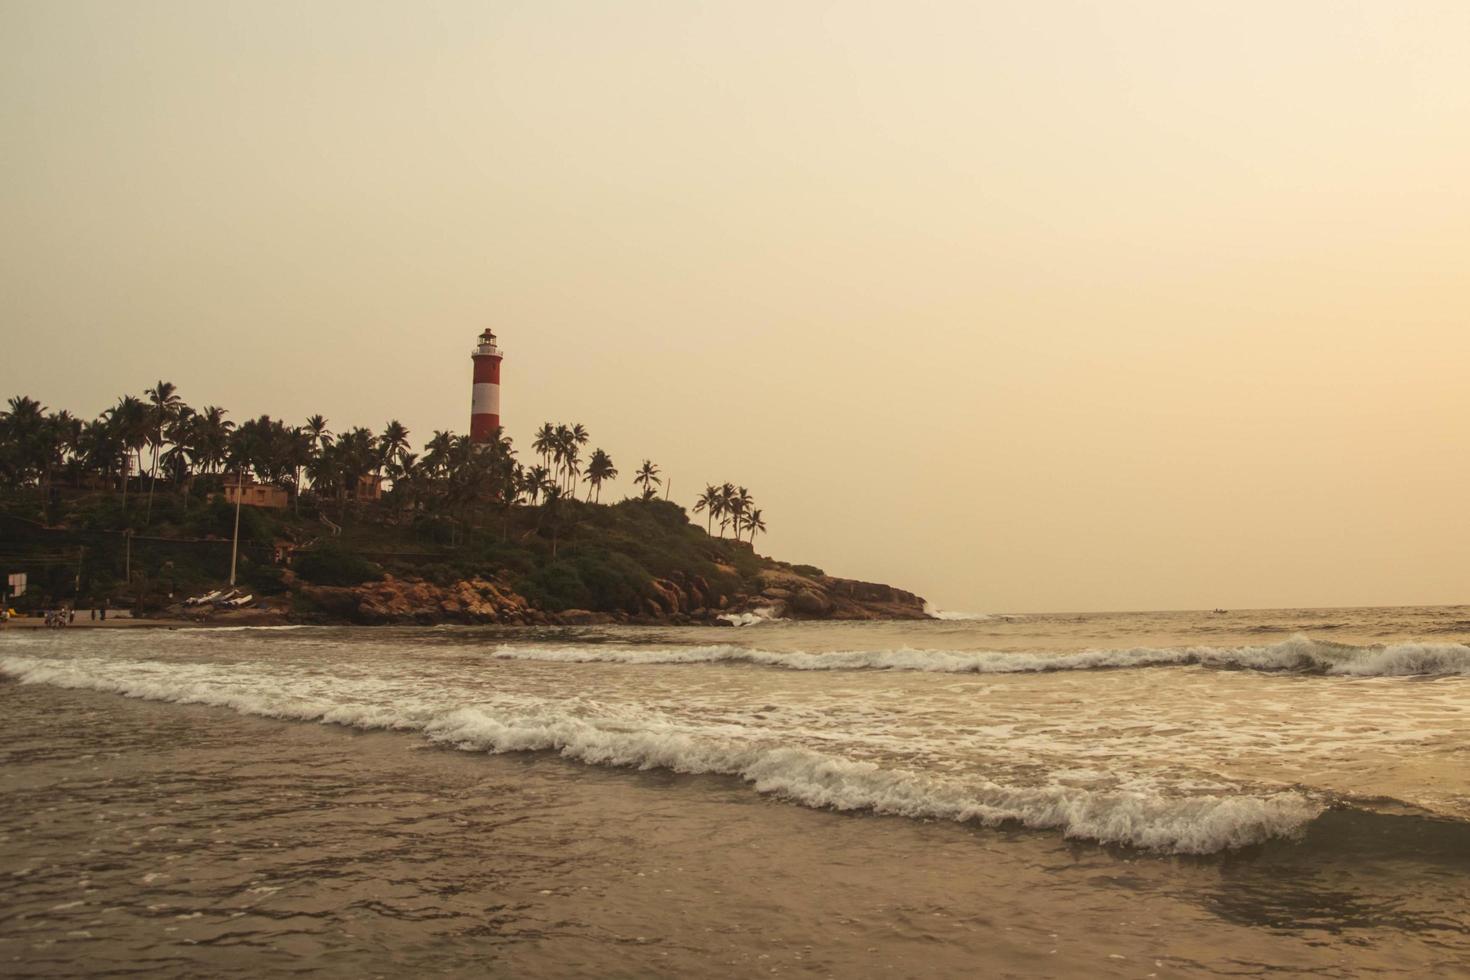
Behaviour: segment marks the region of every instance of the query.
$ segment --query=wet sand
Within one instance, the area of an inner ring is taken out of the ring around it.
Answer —
[[[1128,977],[1271,973],[1449,975],[1465,965],[1453,947],[1413,942],[1341,943],[1341,922],[1314,930],[1312,901],[1334,897],[1334,869],[1319,868],[1303,895],[1271,896],[1271,855],[1234,859],[1165,858],[1059,840],[1055,835],[802,809],[751,793],[736,780],[589,768],[544,753],[496,756],[434,748],[413,737],[251,718],[216,708],[159,703],[0,681],[0,971],[10,976],[127,975],[278,975],[707,976]]]
[[[113,615],[105,620],[93,620],[79,614],[77,619],[69,623],[64,629],[89,628],[165,628],[196,624],[184,620],[137,618]],[[0,631],[12,629],[44,629],[48,628],[43,617],[18,617],[9,620],[0,627]]]

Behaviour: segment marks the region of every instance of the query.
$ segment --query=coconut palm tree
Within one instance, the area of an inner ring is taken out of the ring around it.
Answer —
[[[224,467],[228,456],[230,436],[235,424],[225,419],[226,410],[218,406],[210,405],[197,414],[194,421],[195,461],[205,473],[212,473]]]
[[[565,472],[565,478],[563,489],[565,494],[574,496],[575,483],[581,472],[580,450],[574,442],[568,442],[563,451],[563,465]]]
[[[147,406],[134,396],[126,395],[120,398],[117,404],[103,413],[114,430],[123,449],[122,486],[122,507],[126,513],[129,478],[134,462],[140,464],[135,468],[141,472],[140,457],[141,447],[146,444],[149,425]]]
[[[546,486],[551,484],[551,474],[545,466],[537,465],[525,470],[521,485],[521,489],[532,505],[537,503]]]
[[[603,483],[616,478],[618,474],[611,457],[601,449],[596,449],[589,460],[585,480],[590,485],[588,497],[600,503],[600,488]]]
[[[556,430],[552,423],[546,421],[536,432],[532,444],[533,451],[542,457],[542,467],[549,472],[552,464],[551,459],[553,450],[556,444]]]
[[[728,511],[731,517],[731,522],[736,540],[739,540],[743,527],[744,517],[753,503],[751,496],[745,487],[738,487],[730,497],[728,501]]]
[[[721,528],[721,538],[723,538],[724,530],[730,523],[729,517],[733,512],[733,504],[736,494],[735,485],[726,481],[718,490],[718,518]]]
[[[28,482],[33,473],[38,477],[44,464],[47,418],[45,406],[27,396],[15,396],[8,399],[9,410],[0,417],[4,424],[4,445],[17,482],[22,483]]]
[[[660,476],[658,467],[649,460],[644,459],[634,479],[634,484],[642,487],[642,499],[646,501],[652,499],[656,493],[655,487],[662,484],[662,480]]]
[[[320,414],[315,414],[308,417],[303,427],[311,442],[312,456],[318,454],[324,447],[332,442],[333,437],[328,427],[328,420]]]
[[[543,501],[538,526],[543,523],[550,523],[552,534],[551,559],[555,559],[557,553],[559,529],[561,521],[562,504],[564,497],[562,489],[559,485],[552,483],[544,487],[542,493]]]
[[[177,415],[183,404],[176,392],[176,386],[167,381],[159,380],[156,385],[145,393],[151,406],[151,430],[147,438],[152,448],[152,459],[148,497],[145,512],[145,526],[151,521],[151,505],[155,490],[159,457],[164,438],[164,429]]]
[[[744,529],[750,532],[750,542],[753,548],[755,534],[766,532],[766,526],[762,517],[762,510],[759,508],[752,508],[745,518],[744,523]]]
[[[54,475],[64,465],[73,434],[73,424],[75,420],[66,410],[45,416],[29,448],[39,475],[39,484],[42,492],[43,522],[49,524],[50,514],[50,492]]]
[[[197,435],[200,428],[200,417],[186,405],[181,405],[164,434],[165,441],[171,446],[159,459],[163,469],[174,484],[184,490],[184,505],[187,510],[193,466],[199,462],[200,454],[197,443]]]
[[[110,490],[114,489],[113,474],[122,468],[124,449],[115,429],[103,418],[84,424],[79,441],[79,451],[85,468],[102,476],[103,486]]]
[[[707,485],[705,489],[696,500],[694,507],[695,512],[705,512],[707,516],[707,535],[713,536],[712,526],[714,518],[719,508],[720,500],[718,488],[712,485]]]
[[[429,474],[436,477],[443,476],[447,469],[448,460],[454,437],[451,432],[436,430],[433,437],[426,443],[422,465]]]
[[[402,454],[409,447],[409,431],[396,419],[388,422],[379,440],[383,463],[386,464]]]

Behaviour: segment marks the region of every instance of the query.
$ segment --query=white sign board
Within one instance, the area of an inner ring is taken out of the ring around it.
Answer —
[[[27,573],[11,573],[8,577],[9,589],[12,598],[23,596],[25,594],[27,583]]]

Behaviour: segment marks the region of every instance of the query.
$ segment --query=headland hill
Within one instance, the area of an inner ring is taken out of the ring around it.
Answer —
[[[776,561],[754,550],[766,519],[747,490],[729,482],[705,486],[689,513],[668,496],[658,465],[644,459],[634,474],[635,496],[603,504],[603,490],[619,473],[610,455],[589,445],[583,425],[544,424],[522,457],[498,425],[498,391],[491,427],[477,410],[470,436],[439,430],[415,453],[406,427],[392,420],[379,433],[357,426],[333,431],[319,414],[296,426],[265,415],[234,424],[220,406],[189,407],[170,382],[159,381],[140,396],[125,395],[90,422],[22,395],[8,398],[0,429],[0,571],[26,575],[26,591],[7,605],[23,613],[70,606],[78,624],[90,621],[89,609],[129,610],[130,617],[215,624],[421,624],[590,625],[612,623],[735,625],[761,617],[862,620],[927,618],[924,599],[898,588],[826,575],[820,567]],[[477,372],[476,409],[483,408]]]

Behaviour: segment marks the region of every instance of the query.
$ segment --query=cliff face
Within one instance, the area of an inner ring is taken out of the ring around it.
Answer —
[[[915,594],[886,585],[826,576],[807,576],[785,571],[770,570],[760,573],[757,603],[773,608],[775,616],[797,619],[865,620],[884,619],[926,619],[925,601]]]
[[[386,577],[380,581],[350,587],[312,586],[292,579],[288,584],[297,598],[295,619],[310,622],[341,622],[366,625],[452,623],[518,625],[585,625],[616,622],[726,625],[725,616],[759,610],[780,618],[830,620],[926,619],[923,598],[889,586],[825,576],[809,576],[771,569],[759,575],[760,592],[728,596],[711,587],[702,576],[679,574],[653,580],[638,612],[571,609],[558,612],[541,611],[503,582],[477,578],[441,586],[423,580]]]
[[[296,588],[298,616],[304,620],[322,622],[346,622],[365,625],[405,624],[430,625],[439,623],[539,625],[551,622],[545,615],[531,608],[524,598],[502,584],[479,578],[442,586],[421,580],[397,579],[390,575],[379,581],[351,587],[300,585]]]

